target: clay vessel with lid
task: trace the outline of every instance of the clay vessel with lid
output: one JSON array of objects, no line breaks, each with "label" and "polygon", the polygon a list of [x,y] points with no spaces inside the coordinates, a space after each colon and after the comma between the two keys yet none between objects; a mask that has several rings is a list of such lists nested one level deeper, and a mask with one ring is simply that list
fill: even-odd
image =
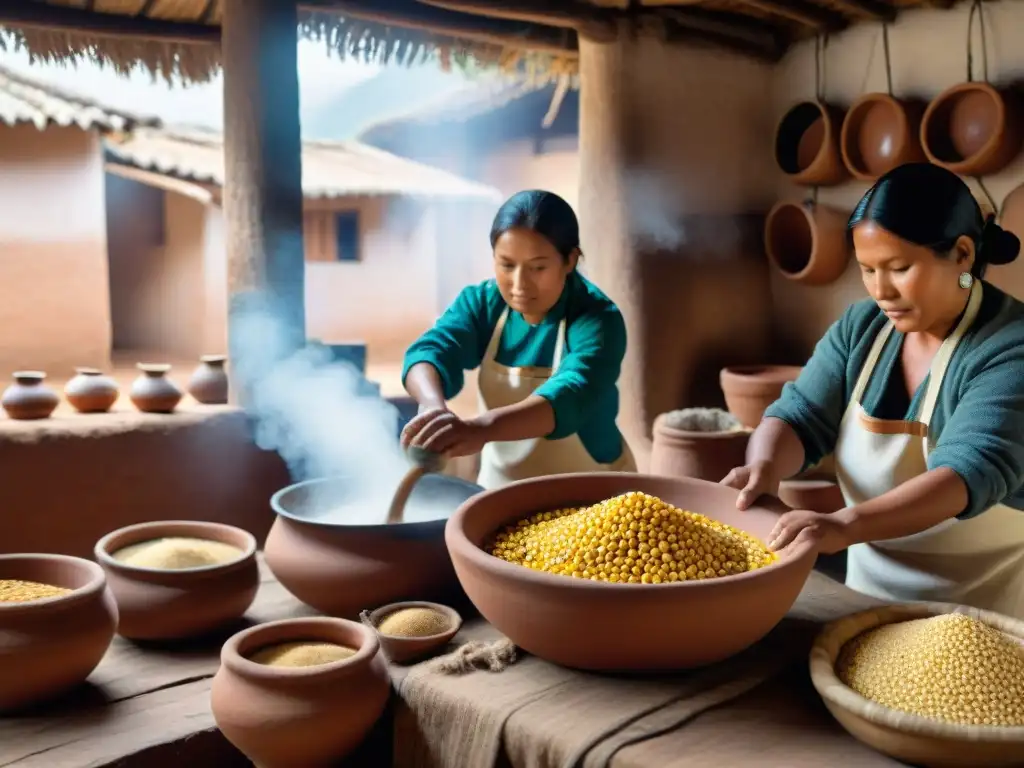
[{"label": "clay vessel with lid", "polygon": [[11,419],[22,420],[35,420],[49,418],[59,404],[59,395],[44,383],[47,374],[37,371],[20,371],[13,374],[14,382],[7,387],[0,398],[0,404]]},{"label": "clay vessel with lid", "polygon": [[517,482],[476,495],[461,506],[448,522],[445,536],[457,575],[468,597],[486,620],[523,650],[545,660],[568,667],[599,671],[661,671],[699,667],[727,659],[761,639],[782,620],[797,598],[816,560],[813,545],[797,545],[777,562],[757,570],[711,579],[659,584],[624,584],[579,579],[535,570],[494,557],[483,548],[497,531],[537,512],[593,504],[633,490],[653,495],[679,508],[704,515],[746,531],[763,541],[788,508],[766,495],[744,512],[735,508],[739,492],[726,486],[698,479],[604,472],[554,475]]},{"label": "clay vessel with lid", "polygon": [[199,403],[210,405],[226,404],[228,402],[229,386],[225,366],[227,359],[225,355],[205,355],[200,358],[200,365],[195,369],[190,378],[187,389],[189,394]]},{"label": "clay vessel with lid", "polygon": [[[252,604],[258,591],[260,577],[256,557],[257,543],[254,536],[246,531],[226,524],[195,521],[158,521],[127,526],[106,535],[95,544],[94,555],[106,573],[110,588],[117,601],[120,616],[118,634],[134,640],[171,640],[202,635],[219,629],[242,617]],[[189,569],[167,570],[135,566],[118,561],[113,555],[124,547],[167,537],[195,538],[228,544],[239,549],[239,558],[226,563]]]},{"label": "clay vessel with lid", "polygon": [[749,366],[734,366],[723,368],[720,373],[720,385],[723,391],[729,411],[743,424],[752,429],[756,428],[762,419],[765,409],[780,397],[785,384],[796,380],[802,370],[799,366],[765,365],[753,365]]},{"label": "clay vessel with lid", "polygon": [[836,281],[846,270],[851,251],[847,235],[848,214],[837,209],[809,201],[801,202],[778,202],[769,212],[765,221],[764,244],[768,259],[786,279],[811,286],[822,286]]},{"label": "clay vessel with lid", "polygon": [[76,375],[66,383],[64,390],[65,398],[79,413],[103,413],[109,411],[118,399],[120,392],[118,385],[112,377],[103,374],[100,369],[81,367],[76,369]]},{"label": "clay vessel with lid", "polygon": [[653,426],[653,442],[650,463],[650,474],[672,477],[691,477],[716,482],[720,481],[734,468],[745,464],[745,455],[750,433],[734,416],[718,409],[686,409],[658,415]]},{"label": "clay vessel with lid", "polygon": [[171,369],[170,364],[158,364],[138,363],[137,367],[141,373],[132,383],[129,393],[131,401],[139,411],[149,413],[161,413],[165,414],[173,412],[183,397],[183,393],[174,382],[167,378],[167,374]]},{"label": "clay vessel with lid", "polygon": [[844,164],[854,179],[872,182],[899,165],[923,161],[927,158],[921,145],[920,126],[926,105],[922,102],[912,99],[898,99],[886,93],[869,93],[858,98],[847,111],[841,129],[841,151]]},{"label": "clay vessel with lid", "polygon": [[103,658],[114,636],[118,618],[117,609],[102,569],[91,561],[70,556],[43,554],[0,555],[0,580],[31,581],[74,590],[66,595],[23,603],[0,602],[0,710],[15,710],[39,703],[67,692],[85,681]]},{"label": "clay vessel with lid", "polygon": [[1020,151],[1024,137],[1019,99],[1010,90],[1000,90],[985,82],[966,82],[951,87],[932,100],[924,114],[920,129],[920,139],[929,161],[962,176],[984,176],[999,172],[1012,162]]},{"label": "clay vessel with lid", "polygon": [[[229,639],[221,650],[221,665],[211,684],[211,707],[216,724],[231,743],[261,768],[286,768],[333,765],[356,749],[383,713],[390,694],[390,679],[374,630],[359,623],[340,619],[317,617],[270,622],[243,631]],[[254,662],[248,658],[263,647],[297,641],[332,643],[357,649],[355,655],[341,661],[305,668],[274,667]]]},{"label": "clay vessel with lid", "polygon": [[843,162],[840,147],[840,132],[844,114],[838,107],[816,100],[797,103],[785,114],[778,126],[775,138],[775,158],[778,166],[791,182],[804,186],[834,186],[848,179],[849,175]]}]

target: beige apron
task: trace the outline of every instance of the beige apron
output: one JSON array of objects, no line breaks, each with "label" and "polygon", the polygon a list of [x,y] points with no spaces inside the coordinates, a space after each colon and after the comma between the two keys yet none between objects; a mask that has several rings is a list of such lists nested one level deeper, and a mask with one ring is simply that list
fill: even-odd
[{"label": "beige apron", "polygon": [[[846,584],[857,591],[883,599],[902,602],[923,601],[953,602],[998,612],[1024,620],[1024,512],[999,504],[968,520],[950,519],[920,533],[905,537],[856,545],[849,547]],[[982,299],[981,281],[975,282],[963,318],[935,355],[917,421],[882,420],[868,416],[859,403],[885,343],[894,328],[889,322],[878,334],[858,378],[840,428],[835,454],[838,481],[848,507],[882,495],[927,470],[928,427],[948,365],[956,346],[975,319]]]},{"label": "beige apron", "polygon": [[[488,490],[519,480],[547,475],[581,472],[606,471],[634,472],[636,467],[628,445],[623,442],[623,454],[612,464],[599,464],[589,454],[576,434],[557,440],[538,438],[507,442],[492,442],[484,445],[477,483]],[[551,377],[561,362],[565,343],[566,325],[564,318],[560,323],[552,367],[506,367],[495,360],[509,311],[507,307],[496,325],[481,365],[478,383],[480,412],[520,403],[532,394]]]}]

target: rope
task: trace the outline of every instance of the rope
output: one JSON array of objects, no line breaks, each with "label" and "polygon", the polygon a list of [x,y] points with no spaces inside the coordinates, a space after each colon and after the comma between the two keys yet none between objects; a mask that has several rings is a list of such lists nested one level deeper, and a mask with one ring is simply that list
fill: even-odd
[{"label": "rope", "polygon": [[983,13],[982,0],[974,0],[970,8],[967,32],[967,82],[974,82],[973,73],[973,27],[976,14],[979,24],[981,43],[983,82],[989,82],[988,58],[987,40]]}]

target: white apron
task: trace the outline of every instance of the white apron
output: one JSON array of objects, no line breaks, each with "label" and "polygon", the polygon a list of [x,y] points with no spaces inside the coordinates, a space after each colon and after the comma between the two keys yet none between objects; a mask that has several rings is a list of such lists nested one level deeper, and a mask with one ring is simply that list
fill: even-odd
[{"label": "white apron", "polygon": [[[953,602],[990,610],[1024,620],[1024,512],[998,504],[969,520],[950,519],[920,533],[905,537],[856,545],[849,547],[846,584],[857,591],[886,600],[901,602],[926,601]],[[928,427],[953,351],[977,316],[982,296],[981,281],[974,283],[965,314],[951,335],[943,342],[932,361],[927,387],[916,421],[883,420],[870,417],[859,404],[893,325],[889,323],[880,331],[860,373],[841,424],[835,452],[837,479],[848,507],[870,500],[929,470],[926,460],[929,450]]]},{"label": "white apron", "polygon": [[[599,464],[589,454],[576,434],[557,440],[538,438],[507,442],[491,442],[484,445],[477,483],[487,489],[496,488],[518,480],[547,475],[581,472],[610,471],[635,472],[636,466],[628,445],[623,440],[623,453],[613,464]],[[499,364],[496,359],[501,337],[509,312],[507,307],[495,327],[482,363],[478,381],[480,412],[521,403],[551,377],[561,362],[565,343],[566,325],[564,318],[560,323],[552,367],[509,367]]]}]

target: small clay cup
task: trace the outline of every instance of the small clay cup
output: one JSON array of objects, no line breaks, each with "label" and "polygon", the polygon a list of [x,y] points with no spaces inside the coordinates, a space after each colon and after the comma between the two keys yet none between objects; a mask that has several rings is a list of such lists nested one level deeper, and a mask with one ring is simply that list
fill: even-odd
[{"label": "small clay cup", "polygon": [[229,387],[228,378],[225,369],[227,358],[223,355],[205,355],[200,358],[200,364],[191,375],[187,388],[188,393],[199,403],[209,405],[219,405],[228,403]]},{"label": "small clay cup", "polygon": [[834,186],[850,178],[843,162],[840,149],[840,129],[845,114],[837,107],[817,100],[798,103],[785,114],[778,126],[775,139],[775,156],[778,167],[793,183],[805,186]]},{"label": "small clay cup", "polygon": [[807,201],[801,202],[778,202],[769,212],[765,221],[764,244],[769,260],[785,278],[810,286],[823,286],[836,281],[845,271],[851,255],[847,236],[848,214],[834,208]]},{"label": "small clay cup", "polygon": [[[381,648],[386,657],[392,662],[401,663],[421,658],[440,648],[446,646],[458,632],[462,624],[461,616],[452,608],[436,603],[420,601],[410,601],[390,604],[365,614],[365,620],[377,633]],[[448,629],[435,635],[416,637],[410,637],[384,634],[379,629],[380,623],[393,613],[410,608],[426,608],[443,614],[448,620]]]},{"label": "small clay cup", "polygon": [[79,367],[75,369],[77,374],[66,383],[64,390],[65,398],[74,409],[81,413],[104,413],[110,410],[119,397],[120,391],[117,383],[112,377],[105,375],[100,369]]},{"label": "small clay cup", "polygon": [[[220,523],[189,521],[158,521],[127,526],[106,535],[95,545],[94,554],[107,575],[108,582],[117,602],[120,615],[118,634],[133,640],[173,640],[202,635],[219,629],[242,617],[251,605],[257,593],[260,579],[256,557],[257,544],[254,536],[242,529]],[[188,537],[220,542],[237,547],[243,552],[238,559],[224,564],[183,570],[165,570],[131,566],[114,559],[113,554],[130,545],[167,537]]]},{"label": "small clay cup", "polygon": [[[231,637],[221,649],[221,666],[211,684],[211,707],[216,724],[227,739],[260,768],[293,768],[297,766],[327,766],[343,759],[360,744],[384,711],[390,692],[390,679],[375,631],[359,623],[340,619],[317,617],[270,622],[246,630]],[[358,649],[356,654],[339,662],[304,668],[280,668],[256,663],[247,657],[263,647],[295,641],[330,642]]]},{"label": "small clay cup", "polygon": [[136,365],[142,374],[132,383],[129,393],[131,401],[139,411],[147,413],[155,413],[166,414],[173,412],[183,397],[182,391],[166,375],[171,369],[170,364],[156,364],[140,363]]},{"label": "small clay cup", "polygon": [[12,420],[36,420],[49,418],[59,404],[59,396],[49,387],[44,384],[46,373],[37,371],[20,371],[13,374],[14,383],[8,386],[0,397],[0,404]]},{"label": "small clay cup", "polygon": [[40,703],[69,691],[86,680],[103,658],[114,636],[118,618],[117,608],[103,571],[96,563],[80,558],[49,554],[0,555],[0,580],[20,580],[37,582],[75,590],[68,595],[23,603],[0,603],[0,711],[10,711]]},{"label": "small clay cup", "polygon": [[733,468],[745,465],[746,450],[750,435],[749,430],[700,431],[680,429],[670,425],[670,414],[661,414],[654,421],[652,451],[650,461],[650,474],[672,477],[692,477],[719,483]]},{"label": "small clay cup", "polygon": [[841,130],[841,151],[844,164],[854,179],[872,182],[899,165],[925,161],[926,155],[921,145],[920,126],[926,106],[921,100],[898,99],[886,93],[869,93],[858,98],[846,113]]},{"label": "small clay cup", "polygon": [[796,380],[803,368],[797,366],[760,365],[751,366],[734,366],[723,368],[720,373],[720,383],[729,411],[746,426],[753,429],[759,425],[765,410],[780,397],[785,384]]}]

